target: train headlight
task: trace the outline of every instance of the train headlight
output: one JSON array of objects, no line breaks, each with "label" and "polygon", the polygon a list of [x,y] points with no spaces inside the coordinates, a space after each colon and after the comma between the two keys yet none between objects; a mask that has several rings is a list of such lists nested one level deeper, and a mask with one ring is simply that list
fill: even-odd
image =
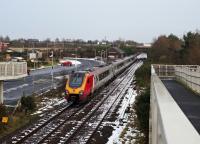
[{"label": "train headlight", "polygon": [[70,95],[69,94],[68,90],[65,91],[66,96]]},{"label": "train headlight", "polygon": [[80,95],[82,96],[84,92],[82,91],[80,91],[79,94]]}]

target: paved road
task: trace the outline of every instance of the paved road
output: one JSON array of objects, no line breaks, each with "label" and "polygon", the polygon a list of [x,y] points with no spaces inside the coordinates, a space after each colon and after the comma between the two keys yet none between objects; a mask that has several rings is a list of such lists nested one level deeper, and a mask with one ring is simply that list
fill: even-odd
[{"label": "paved road", "polygon": [[[30,95],[34,93],[32,92],[39,93],[48,90],[52,88],[52,68],[45,68],[47,69],[43,69],[32,71],[30,75],[24,78],[16,80],[12,80],[6,81],[4,83],[4,103],[7,104],[14,104],[23,94],[28,95]],[[61,76],[66,75],[77,69],[78,70],[82,70],[91,68],[99,65],[99,62],[90,60],[84,60],[82,59],[78,61],[82,62],[80,63],[82,64],[76,67],[69,67],[55,66],[53,70],[53,75],[54,77],[53,82],[53,86],[58,86],[61,82],[62,81],[61,79],[57,79],[57,77]]]},{"label": "paved road", "polygon": [[[193,125],[200,135],[200,96],[192,92],[184,87],[184,86],[173,80],[164,80],[162,81],[168,90],[179,106]],[[174,123],[176,123],[175,121]]]}]

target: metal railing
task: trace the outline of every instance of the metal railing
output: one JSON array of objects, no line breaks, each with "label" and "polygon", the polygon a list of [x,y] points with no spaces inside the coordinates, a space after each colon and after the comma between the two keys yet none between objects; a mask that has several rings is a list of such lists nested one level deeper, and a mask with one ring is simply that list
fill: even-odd
[{"label": "metal railing", "polygon": [[[152,65],[151,86],[150,108],[150,118],[149,122],[150,126],[149,130],[149,140],[150,144],[188,144],[188,143],[192,144],[196,144],[200,142],[200,137],[198,133],[184,114],[180,108],[174,100],[156,73],[156,69]],[[174,72],[174,76],[175,74],[177,72]]]},{"label": "metal railing", "polygon": [[27,63],[25,62],[0,62],[0,80],[5,80],[14,79],[21,78],[27,75]]},{"label": "metal railing", "polygon": [[191,66],[183,67],[185,66],[176,67],[175,70],[175,75],[177,80],[181,82],[185,85],[192,89],[194,91],[198,93],[200,93],[200,68],[197,64],[196,66]]},{"label": "metal railing", "polygon": [[155,71],[155,72],[159,78],[164,79],[175,79],[181,82],[185,85],[192,89],[194,91],[198,93],[200,93],[200,66],[198,65],[171,65],[156,64],[152,65]]},{"label": "metal railing", "polygon": [[166,65],[158,64],[154,64],[153,67],[154,68],[155,72],[157,75],[158,76],[161,78],[174,78],[175,75],[174,74],[175,65]]}]

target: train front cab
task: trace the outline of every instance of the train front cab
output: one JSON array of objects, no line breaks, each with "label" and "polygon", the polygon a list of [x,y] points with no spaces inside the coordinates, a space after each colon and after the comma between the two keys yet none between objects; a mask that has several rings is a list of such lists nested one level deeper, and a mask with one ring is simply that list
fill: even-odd
[{"label": "train front cab", "polygon": [[66,97],[67,101],[80,102],[84,102],[88,100],[90,95],[91,95],[94,84],[94,75],[88,72],[77,72],[70,75],[69,79],[66,84],[65,95],[66,93],[65,99]]}]

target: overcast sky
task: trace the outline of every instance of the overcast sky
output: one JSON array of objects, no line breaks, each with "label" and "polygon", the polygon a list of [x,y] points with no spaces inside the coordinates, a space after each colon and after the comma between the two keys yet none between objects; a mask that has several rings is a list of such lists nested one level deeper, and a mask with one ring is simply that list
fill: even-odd
[{"label": "overcast sky", "polygon": [[57,37],[61,39],[64,38],[78,38],[86,40],[90,39],[93,40],[97,39],[101,40],[105,38],[109,40],[113,40],[121,38],[128,40],[134,40],[140,42],[151,42],[156,37],[162,34],[168,34],[173,33],[180,36],[189,31],[195,31],[196,29],[200,29],[200,0],[0,0],[0,35],[4,36],[8,35],[12,38],[33,38],[44,39],[49,38],[54,39]]}]

